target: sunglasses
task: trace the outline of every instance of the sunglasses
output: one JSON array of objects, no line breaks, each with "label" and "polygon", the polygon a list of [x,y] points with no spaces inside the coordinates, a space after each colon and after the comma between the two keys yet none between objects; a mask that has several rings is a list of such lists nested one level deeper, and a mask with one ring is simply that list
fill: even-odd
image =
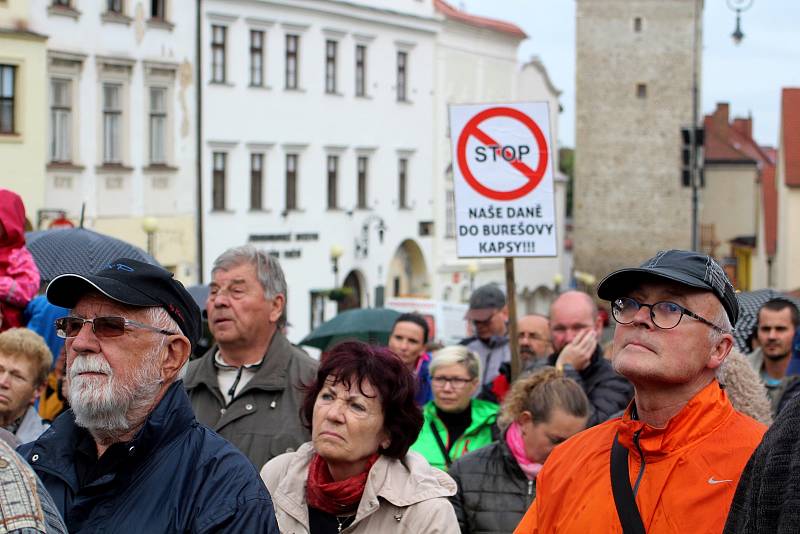
[{"label": "sunglasses", "polygon": [[56,333],[60,338],[69,338],[76,337],[80,332],[86,323],[91,324],[93,333],[99,338],[114,337],[118,337],[124,335],[127,327],[136,327],[167,335],[175,335],[178,333],[171,331],[162,329],[118,316],[111,316],[97,317],[93,319],[87,319],[71,316],[59,318],[55,321]]}]

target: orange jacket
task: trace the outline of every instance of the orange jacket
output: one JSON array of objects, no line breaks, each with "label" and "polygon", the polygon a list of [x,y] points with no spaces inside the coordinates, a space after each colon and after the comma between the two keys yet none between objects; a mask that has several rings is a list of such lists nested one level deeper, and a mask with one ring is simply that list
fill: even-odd
[{"label": "orange jacket", "polygon": [[735,410],[715,379],[690,400],[684,408],[670,420],[666,428],[656,429],[630,418],[631,404],[621,419],[615,419],[580,433],[554,449],[537,478],[536,498],[514,534],[570,532],[575,533],[621,533],[622,529],[616,511],[610,479],[610,450],[615,433],[619,430],[619,442],[629,450],[628,463],[632,488],[640,472],[641,461],[634,440],[634,433],[640,431],[639,442],[646,462],[635,500],[648,533],[707,533],[722,532],[730,504],[745,464],[760,441],[766,426]]}]

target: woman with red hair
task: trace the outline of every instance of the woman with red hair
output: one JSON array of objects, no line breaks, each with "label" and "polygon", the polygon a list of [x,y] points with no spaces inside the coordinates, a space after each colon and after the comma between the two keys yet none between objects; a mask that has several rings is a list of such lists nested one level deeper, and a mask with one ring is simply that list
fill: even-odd
[{"label": "woman with red hair", "polygon": [[456,484],[442,471],[433,468],[419,455],[408,450],[418,435],[423,421],[421,413],[415,402],[416,378],[400,359],[387,349],[356,342],[346,342],[338,345],[322,357],[315,381],[307,387],[302,411],[306,423],[311,429],[312,441],[303,445],[296,451],[275,457],[262,468],[261,475],[272,497],[280,531],[319,534],[346,532],[351,533],[403,532],[426,533],[459,533],[458,523],[448,497],[456,493]]}]

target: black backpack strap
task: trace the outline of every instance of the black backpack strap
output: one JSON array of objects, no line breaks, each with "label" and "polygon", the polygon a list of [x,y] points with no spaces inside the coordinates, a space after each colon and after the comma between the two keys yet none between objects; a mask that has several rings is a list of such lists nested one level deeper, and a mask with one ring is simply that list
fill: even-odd
[{"label": "black backpack strap", "polygon": [[624,534],[646,534],[641,516],[638,509],[630,482],[628,466],[628,450],[618,442],[618,432],[614,438],[611,450],[610,466],[612,490],[617,512]]},{"label": "black backpack strap", "polygon": [[433,421],[430,421],[430,426],[438,446],[445,460],[445,463],[448,468],[452,465],[452,461],[449,456],[447,449],[444,444]]}]

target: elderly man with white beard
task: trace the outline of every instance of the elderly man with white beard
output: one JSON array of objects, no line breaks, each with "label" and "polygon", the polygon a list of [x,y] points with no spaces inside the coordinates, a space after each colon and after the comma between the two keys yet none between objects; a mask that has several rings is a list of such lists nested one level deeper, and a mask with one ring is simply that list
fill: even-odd
[{"label": "elderly man with white beard", "polygon": [[278,532],[271,499],[254,467],[235,447],[196,421],[179,376],[200,333],[200,310],[183,286],[164,269],[122,257],[92,275],[68,274],[54,278],[46,291],[49,302],[71,309],[71,314],[56,321],[57,334],[66,339],[68,397],[71,409],[62,414],[38,440],[18,449],[40,477],[72,533],[83,532]]}]

